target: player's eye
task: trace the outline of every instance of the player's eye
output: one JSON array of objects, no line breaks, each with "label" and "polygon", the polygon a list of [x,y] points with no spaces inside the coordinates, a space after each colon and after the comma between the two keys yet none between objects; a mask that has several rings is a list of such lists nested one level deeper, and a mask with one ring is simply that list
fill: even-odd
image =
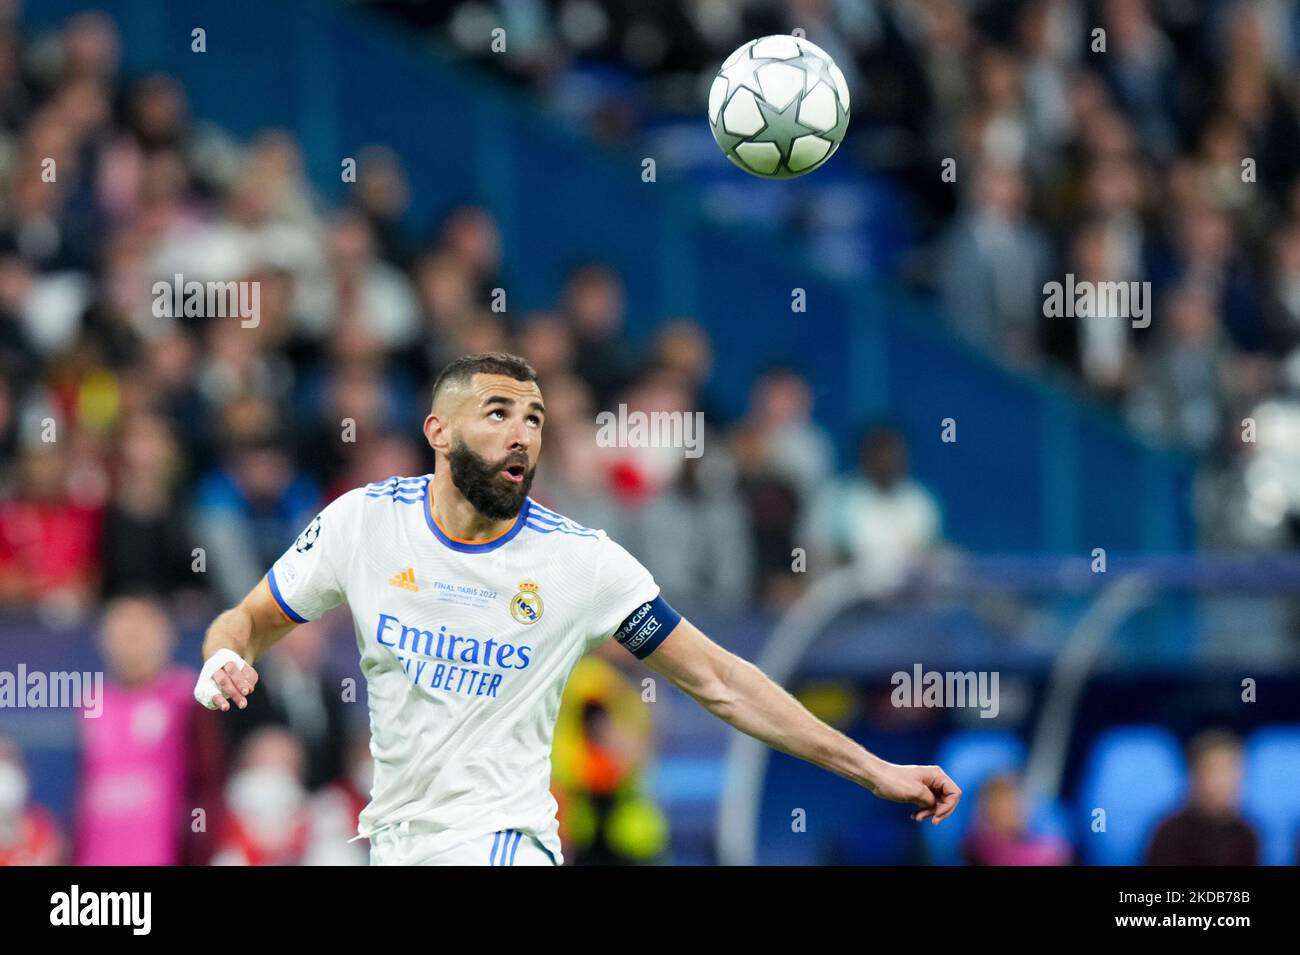
[{"label": "player's eye", "polygon": [[499,419],[504,420],[505,416],[505,412],[501,409],[494,409],[489,412],[489,417],[495,416],[499,416]]},{"label": "player's eye", "polygon": [[528,415],[528,421],[532,424],[539,427],[541,426],[541,418],[536,415]]}]

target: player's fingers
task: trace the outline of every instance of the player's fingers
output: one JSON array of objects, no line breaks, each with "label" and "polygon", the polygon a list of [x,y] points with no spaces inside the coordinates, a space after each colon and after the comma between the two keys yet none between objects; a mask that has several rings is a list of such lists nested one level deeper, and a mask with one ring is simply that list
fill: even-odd
[{"label": "player's fingers", "polygon": [[217,693],[210,698],[214,708],[224,712],[229,710],[229,704],[227,699],[224,694]]},{"label": "player's fingers", "polygon": [[[242,693],[247,697],[251,694],[258,684],[260,677],[251,665],[245,664],[242,668],[232,671],[232,677],[240,688]],[[233,668],[235,664],[227,664],[227,668]]]},{"label": "player's fingers", "polygon": [[245,697],[251,694],[260,679],[258,675],[251,665],[245,664],[242,668],[236,669],[235,663],[227,663],[223,669],[228,674]]},{"label": "player's fingers", "polygon": [[959,794],[946,794],[940,803],[941,807],[936,812],[934,821],[937,823],[949,817],[954,812],[960,798]]},{"label": "player's fingers", "polygon": [[247,704],[245,695],[236,684],[235,678],[223,667],[212,674],[212,679],[219,689],[225,694],[241,709],[245,708]]},{"label": "player's fingers", "polygon": [[230,676],[234,684],[244,696],[250,694],[256,679],[251,666],[246,664],[241,668],[237,668],[234,662],[224,664],[221,670]]},{"label": "player's fingers", "polygon": [[940,771],[935,781],[935,791],[937,799],[935,809],[935,823],[939,822],[951,815],[960,801],[962,790],[947,775]]}]

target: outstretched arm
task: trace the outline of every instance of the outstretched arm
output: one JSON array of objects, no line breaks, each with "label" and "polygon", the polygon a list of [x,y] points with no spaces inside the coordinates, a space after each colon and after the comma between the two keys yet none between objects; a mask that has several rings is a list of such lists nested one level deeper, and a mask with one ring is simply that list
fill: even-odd
[{"label": "outstretched arm", "polygon": [[720,647],[684,618],[661,644],[643,661],[716,716],[745,733],[782,752],[801,758],[861,785],[878,797],[919,807],[912,817],[918,821],[930,817],[935,824],[951,815],[961,798],[961,789],[937,766],[896,765],[878,758],[843,734],[814,717],[803,705],[751,663]]}]

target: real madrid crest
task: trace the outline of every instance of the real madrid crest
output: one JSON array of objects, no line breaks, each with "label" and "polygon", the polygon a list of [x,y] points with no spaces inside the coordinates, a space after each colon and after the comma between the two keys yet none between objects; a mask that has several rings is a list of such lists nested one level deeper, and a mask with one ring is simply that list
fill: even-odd
[{"label": "real madrid crest", "polygon": [[510,608],[512,616],[520,623],[530,625],[538,621],[542,615],[544,607],[542,599],[538,593],[539,585],[533,581],[524,581],[519,584],[520,590],[511,600]]}]

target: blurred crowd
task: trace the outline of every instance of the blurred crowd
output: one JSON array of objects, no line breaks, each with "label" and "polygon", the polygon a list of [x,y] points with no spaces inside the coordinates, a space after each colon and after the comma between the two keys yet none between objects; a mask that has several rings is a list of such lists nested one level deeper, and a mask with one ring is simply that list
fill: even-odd
[{"label": "blurred crowd", "polygon": [[[1250,866],[1262,864],[1261,840],[1254,827],[1242,814],[1243,752],[1239,739],[1223,729],[1206,729],[1191,738],[1186,746],[1189,776],[1186,795],[1178,806],[1160,818],[1148,836],[1141,860],[1143,865],[1198,866]],[[1033,818],[1023,779],[1014,773],[998,773],[984,781],[975,797],[975,820],[961,842],[961,857],[966,864],[1001,866],[1047,866],[1076,864],[1080,859],[1070,841],[1059,834],[1036,829],[1028,822]],[[1294,848],[1300,859],[1300,842]]]},{"label": "blurred crowd", "polygon": [[[729,173],[708,208],[728,207],[728,216],[768,217],[784,233],[802,233],[819,260],[851,275],[885,274],[935,296],[955,335],[1013,367],[1070,381],[1155,440],[1190,449],[1206,458],[1197,507],[1206,546],[1291,549],[1300,538],[1300,229],[1300,8],[1287,0],[686,0],[652,4],[574,0],[468,1],[432,7],[373,0],[371,5],[422,23],[453,50],[517,80],[604,139],[639,146],[707,182],[717,168]],[[849,135],[834,164],[782,191],[798,198],[782,204],[718,162],[700,113],[719,63],[748,38],[800,29],[843,69],[853,96]],[[1102,305],[1076,317],[1045,316],[1045,284],[1077,281],[1150,283],[1144,318],[1134,318]],[[495,52],[485,38],[503,27],[508,48]],[[871,251],[891,243],[903,246],[885,257]]]},{"label": "blurred crowd", "polygon": [[[754,383],[748,414],[733,422],[705,413],[706,455],[690,459],[680,449],[600,447],[595,415],[607,409],[692,413],[706,406],[713,345],[701,324],[680,315],[664,322],[646,356],[623,336],[624,288],[619,276],[597,261],[575,267],[549,310],[520,315],[492,310],[493,290],[504,286],[498,226],[480,207],[453,208],[430,235],[415,234],[407,220],[408,184],[398,156],[379,146],[361,152],[357,180],[342,206],[331,207],[312,194],[295,140],[272,130],[245,144],[190,118],[184,90],[167,75],[122,76],[115,24],[100,15],[71,18],[58,35],[25,42],[11,29],[0,40],[0,608],[35,608],[54,623],[85,619],[103,599],[144,592],[230,605],[246,593],[323,503],[359,484],[431,470],[431,454],[419,432],[433,378],[445,363],[463,353],[513,349],[533,361],[546,394],[549,426],[534,496],[585,525],[603,527],[645,561],[682,608],[744,609],[757,600],[783,602],[799,590],[791,556],[797,540],[828,560],[855,555],[873,562],[883,582],[895,581],[939,536],[938,506],[908,475],[903,439],[883,424],[864,433],[861,467],[838,477],[829,438],[813,420],[810,383],[789,368],[772,368]],[[174,275],[189,281],[257,282],[258,317],[166,317]]]}]

